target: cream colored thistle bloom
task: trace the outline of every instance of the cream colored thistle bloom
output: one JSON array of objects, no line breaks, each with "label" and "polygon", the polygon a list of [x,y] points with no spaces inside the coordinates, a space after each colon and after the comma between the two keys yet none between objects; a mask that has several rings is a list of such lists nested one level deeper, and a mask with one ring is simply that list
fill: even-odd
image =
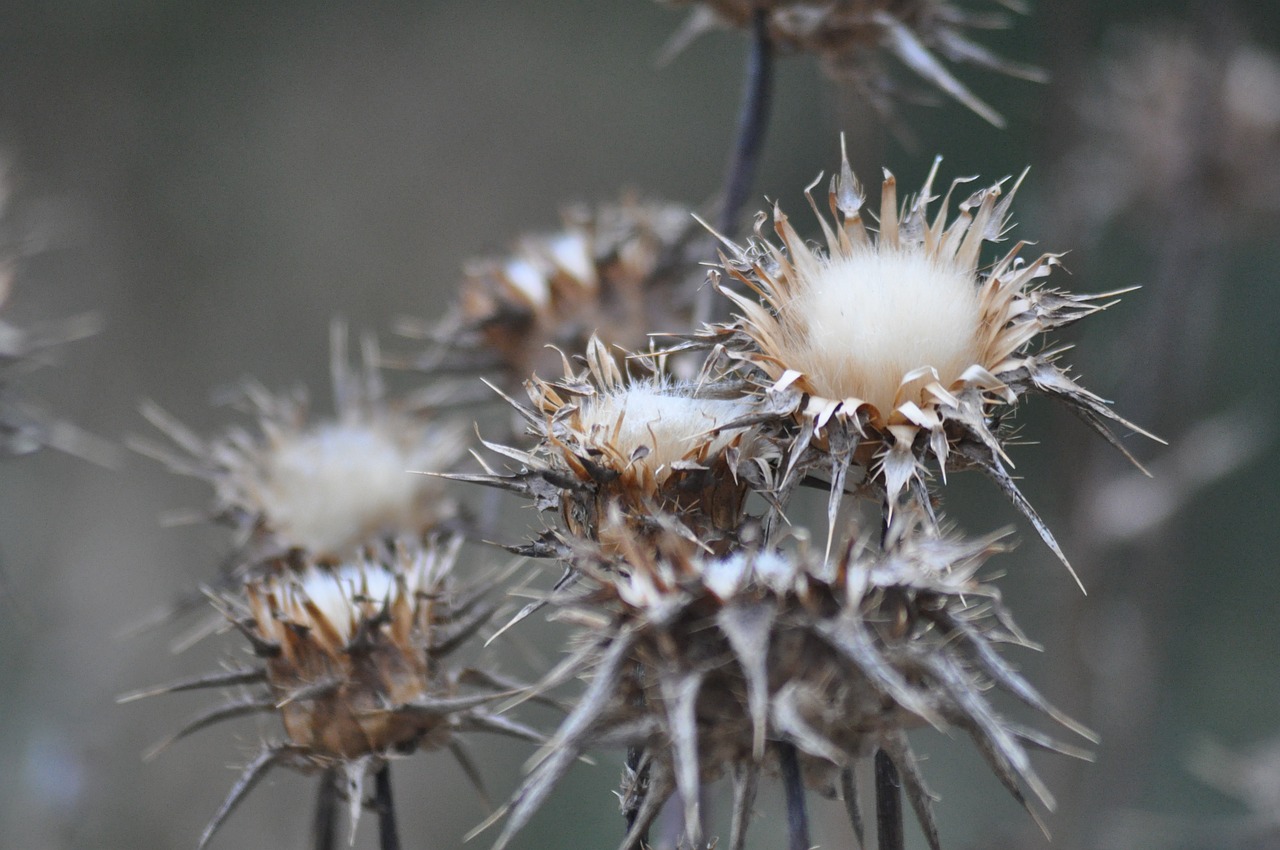
[{"label": "cream colored thistle bloom", "polygon": [[576,373],[566,364],[565,380],[553,384],[535,377],[526,383],[530,406],[511,401],[539,442],[530,452],[486,442],[487,447],[523,465],[517,474],[458,475],[453,477],[509,489],[534,498],[541,509],[557,512],[570,535],[600,542],[602,521],[612,508],[617,508],[634,529],[655,529],[664,518],[673,518],[691,539],[719,552],[732,541],[745,517],[746,500],[750,490],[772,488],[772,463],[779,453],[766,430],[727,426],[750,416],[756,405],[735,386],[681,382],[664,376],[661,362],[651,362],[652,373],[643,377],[624,372],[599,338],[592,336],[586,348],[586,369]]},{"label": "cream colored thistle bloom", "polygon": [[1035,526],[1048,545],[1066,562],[1052,535],[1020,493],[1005,468],[1011,464],[1000,442],[999,415],[1032,391],[1057,398],[1123,452],[1107,421],[1146,434],[1113,413],[1107,402],[1077,385],[1057,359],[1063,348],[1038,348],[1040,336],[1105,308],[1116,293],[1075,295],[1042,285],[1061,255],[1047,253],[1025,262],[1020,241],[991,265],[983,265],[983,243],[1000,241],[1009,228],[1008,210],[1021,178],[1005,196],[1000,182],[968,196],[948,222],[954,183],[931,219],[936,161],[920,193],[899,206],[895,178],[885,172],[877,231],[868,229],[862,218],[863,194],[845,158],[828,194],[835,227],[814,206],[826,245],[806,245],[777,206],[772,217],[780,246],[760,236],[744,248],[725,240],[729,255],[720,257],[723,271],[755,293],[759,299],[720,287],[742,313],[735,322],[707,329],[702,342],[719,345],[754,375],[775,414],[798,423],[783,489],[797,485],[802,469],[827,464],[832,477],[831,519],[833,523],[849,466],[861,466],[891,512],[906,491],[919,505],[929,505],[927,460],[932,457],[944,479],[949,466],[978,467],[992,477]]},{"label": "cream colored thistle bloom", "polygon": [[607,345],[635,349],[647,346],[650,331],[691,328],[691,302],[685,284],[690,265],[681,261],[681,247],[698,228],[688,209],[681,205],[624,196],[620,201],[592,206],[574,206],[564,212],[564,228],[556,233],[523,236],[507,257],[479,260],[469,264],[452,315],[430,333],[443,343],[417,362],[429,370],[444,367],[476,370],[497,376],[507,388],[518,387],[532,372],[548,373],[559,365],[555,348],[570,357],[584,355],[589,337],[599,335]]},{"label": "cream colored thistle bloom", "polygon": [[332,369],[336,414],[330,419],[312,419],[304,394],[278,396],[253,383],[244,390],[247,403],[256,418],[257,432],[237,427],[209,441],[199,436],[152,404],[144,408],[144,415],[174,441],[184,454],[143,442],[135,447],[161,460],[174,471],[208,480],[216,492],[211,514],[238,530],[241,565],[251,566],[297,552],[319,562],[335,563],[356,555],[362,546],[401,536],[424,537],[456,514],[440,480],[414,474],[410,470],[450,468],[464,454],[466,427],[460,422],[435,420],[395,406],[387,400],[376,367],[378,356],[372,340],[366,340],[361,371],[348,365],[345,328],[335,327],[332,343]]},{"label": "cream colored thistle bloom", "polygon": [[412,541],[330,567],[310,562],[296,570],[250,579],[242,588],[226,592],[215,604],[251,644],[256,662],[125,696],[122,701],[177,691],[246,685],[248,691],[201,713],[149,752],[149,758],[175,741],[215,723],[247,715],[277,715],[283,728],[284,739],[264,743],[205,830],[198,845],[202,849],[247,793],[273,767],[286,766],[340,780],[348,803],[352,838],[364,800],[363,780],[397,755],[448,747],[470,775],[472,764],[460,747],[459,736],[469,731],[487,731],[541,743],[543,737],[512,718],[492,713],[485,706],[510,692],[513,684],[494,674],[458,666],[452,655],[488,621],[496,607],[482,598],[499,583],[492,576],[470,588],[458,587],[452,574],[461,540],[456,539],[424,546]]}]

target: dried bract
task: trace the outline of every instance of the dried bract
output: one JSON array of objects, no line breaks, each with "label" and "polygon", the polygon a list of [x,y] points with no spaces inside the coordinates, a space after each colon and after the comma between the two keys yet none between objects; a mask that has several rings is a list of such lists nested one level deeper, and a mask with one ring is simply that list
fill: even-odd
[{"label": "dried bract", "polygon": [[933,522],[902,512],[896,520],[881,551],[853,544],[832,564],[803,551],[741,550],[725,557],[710,556],[678,535],[656,540],[635,538],[616,555],[581,556],[574,562],[583,579],[551,600],[560,617],[582,623],[577,650],[541,684],[549,688],[586,669],[588,686],[513,799],[499,849],[524,825],[580,753],[593,746],[642,746],[645,756],[623,798],[636,817],[623,848],[635,847],[666,799],[677,792],[685,805],[687,838],[698,847],[700,786],[722,775],[731,775],[736,789],[731,850],[742,848],[757,776],[776,767],[780,746],[795,746],[807,783],[834,794],[853,774],[842,775],[857,760],[883,748],[893,759],[931,845],[938,846],[931,804],[904,731],[924,724],[961,729],[971,737],[1004,785],[1026,806],[1025,786],[1049,809],[1054,803],[1032,768],[1024,747],[1034,745],[1077,753],[999,716],[985,694],[993,685],[1078,733],[1089,734],[1047,704],[996,650],[997,644],[1025,644],[992,588],[977,581],[973,574],[997,546],[995,537],[970,542],[938,535]]},{"label": "dried bract", "polygon": [[877,107],[890,112],[894,100],[900,100],[898,86],[884,60],[888,54],[936,89],[946,94],[994,125],[1003,127],[1005,120],[954,76],[943,61],[972,64],[997,72],[1035,81],[1044,81],[1044,72],[997,56],[972,38],[971,31],[1008,27],[1008,19],[1003,10],[973,11],[958,3],[941,0],[839,0],[773,0],[761,4],[750,0],[675,0],[682,4],[696,3],[699,7],[674,41],[672,49],[682,47],[699,34],[718,25],[749,27],[757,10],[764,10],[771,41],[785,49],[818,55],[829,77],[857,85]]},{"label": "dried bract", "polygon": [[305,772],[322,771],[342,778],[349,804],[353,831],[362,803],[362,780],[394,756],[448,746],[470,772],[471,768],[455,737],[464,731],[483,730],[539,742],[542,737],[518,722],[492,713],[485,707],[510,691],[509,684],[491,675],[449,665],[449,657],[481,628],[495,609],[484,597],[490,581],[469,589],[456,587],[452,574],[460,540],[426,546],[410,543],[334,567],[310,564],[298,572],[249,580],[241,592],[223,594],[217,605],[251,644],[258,663],[143,692],[132,697],[217,686],[248,685],[250,691],[200,714],[151,752],[221,720],[251,714],[278,714],[285,733],[283,742],[267,744],[207,829],[199,844],[202,848],[256,778],[252,771],[283,763]]},{"label": "dried bract", "polygon": [[951,195],[963,181],[953,183],[936,214],[929,218],[937,161],[919,194],[899,207],[895,178],[885,172],[877,233],[862,221],[863,195],[846,160],[829,188],[834,228],[808,196],[825,236],[825,248],[806,245],[777,206],[772,217],[780,246],[761,235],[744,247],[725,240],[722,270],[759,297],[719,288],[742,313],[735,321],[704,330],[700,343],[716,347],[757,381],[769,410],[798,424],[781,489],[793,488],[807,469],[826,465],[832,477],[830,516],[833,524],[848,469],[854,464],[869,475],[891,513],[905,492],[926,508],[929,457],[945,477],[948,465],[980,468],[995,480],[1061,558],[1058,545],[1005,471],[1009,460],[1001,444],[1000,418],[1028,392],[1053,396],[1124,452],[1107,422],[1145,433],[1113,413],[1107,402],[1078,385],[1057,359],[1063,348],[1036,349],[1040,336],[1105,308],[1116,293],[1077,296],[1040,283],[1060,261],[1053,253],[1023,262],[1021,241],[987,268],[982,266],[982,245],[1000,240],[1009,228],[1008,211],[1018,184],[1002,198],[1002,182],[978,191],[959,204],[959,214],[948,222]]},{"label": "dried bract", "polygon": [[441,480],[412,472],[451,469],[464,454],[466,429],[461,421],[434,421],[421,414],[397,408],[387,400],[376,367],[377,353],[371,341],[366,341],[363,371],[353,372],[347,362],[344,330],[335,330],[332,367],[336,415],[329,419],[313,420],[304,393],[276,396],[254,383],[245,388],[244,397],[256,422],[256,431],[237,427],[213,439],[202,438],[155,406],[143,408],[149,420],[168,435],[182,452],[148,443],[134,443],[138,449],[161,460],[174,471],[208,480],[215,490],[211,515],[235,528],[239,537],[236,567],[253,571],[257,566],[293,553],[321,562],[338,563],[357,554],[362,546],[401,536],[426,537],[455,515],[457,506],[446,497]]},{"label": "dried bract", "polygon": [[509,387],[517,386],[532,372],[552,373],[558,366],[558,355],[546,347],[553,346],[569,356],[584,354],[588,338],[596,333],[609,344],[632,349],[645,348],[650,331],[679,332],[691,326],[691,306],[685,282],[691,268],[682,255],[685,241],[698,230],[689,210],[681,205],[624,198],[620,203],[570,209],[565,215],[565,229],[554,235],[522,238],[509,259],[475,262],[467,271],[453,316],[436,333],[442,340],[440,348],[421,359],[420,365],[431,369],[462,368],[495,374]]}]

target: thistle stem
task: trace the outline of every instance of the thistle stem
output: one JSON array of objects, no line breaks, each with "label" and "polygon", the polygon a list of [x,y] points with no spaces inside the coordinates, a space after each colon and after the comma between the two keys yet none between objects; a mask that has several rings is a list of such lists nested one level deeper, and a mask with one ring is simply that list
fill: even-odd
[{"label": "thistle stem", "polygon": [[398,834],[394,804],[392,794],[389,764],[385,764],[375,773],[375,794],[374,801],[379,823],[379,842],[380,850],[400,850],[401,846]]},{"label": "thistle stem", "polygon": [[904,833],[900,778],[896,767],[887,753],[881,749],[877,749],[874,760],[875,768],[877,838],[879,850],[904,850]]},{"label": "thistle stem", "polygon": [[779,759],[787,812],[788,836],[788,850],[809,850],[810,845],[807,814],[804,796],[804,786],[795,745],[788,742],[778,744]]},{"label": "thistle stem", "polygon": [[[733,238],[740,212],[750,192],[768,124],[772,98],[773,76],[773,48],[769,37],[767,11],[758,7],[753,16],[751,41],[744,72],[744,87],[733,149],[726,174],[721,207],[716,223],[719,231],[727,237]],[[708,286],[699,290],[695,319],[703,323],[712,319],[713,292]]]},{"label": "thistle stem", "polygon": [[[645,751],[643,747],[629,747],[624,764],[633,783],[630,799],[623,813],[627,835],[631,834],[648,791],[647,786],[648,765],[642,766]],[[642,847],[648,843],[648,832],[647,828],[639,835],[639,843]]]},{"label": "thistle stem", "polygon": [[337,843],[337,821],[338,815],[337,796],[337,776],[331,769],[322,773],[319,782],[313,826],[313,850],[335,850]]},{"label": "thistle stem", "polygon": [[767,11],[759,7],[753,14],[751,36],[752,40],[746,63],[744,90],[739,114],[736,138],[726,178],[721,211],[717,222],[720,230],[727,235],[732,235],[740,211],[750,191],[768,123],[772,97],[773,69],[773,51],[768,32]]}]

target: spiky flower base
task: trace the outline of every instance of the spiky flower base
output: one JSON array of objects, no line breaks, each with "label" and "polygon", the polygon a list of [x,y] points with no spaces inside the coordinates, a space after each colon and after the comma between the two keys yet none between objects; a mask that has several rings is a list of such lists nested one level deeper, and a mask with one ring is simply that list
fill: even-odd
[{"label": "spiky flower base", "polygon": [[882,551],[854,544],[832,565],[803,552],[743,551],[721,558],[710,557],[676,534],[657,542],[639,540],[620,557],[578,557],[574,563],[584,580],[552,600],[561,616],[581,624],[578,649],[540,685],[549,688],[587,668],[589,685],[515,796],[496,848],[502,848],[529,819],[578,756],[593,746],[630,746],[645,753],[623,794],[635,817],[622,848],[635,848],[666,799],[677,793],[685,806],[687,839],[696,847],[702,838],[699,808],[701,784],[730,773],[736,790],[730,850],[742,849],[757,776],[777,770],[780,747],[795,746],[806,781],[836,795],[844,770],[879,748],[893,758],[931,847],[939,846],[929,797],[904,732],[914,726],[957,727],[969,735],[1010,792],[1031,811],[1024,786],[1048,809],[1054,801],[1029,764],[1026,745],[1080,752],[1000,717],[985,694],[994,685],[1082,736],[1090,734],[1054,709],[995,651],[996,644],[1026,644],[992,590],[973,576],[987,556],[998,549],[995,538],[967,541],[938,536],[929,523],[903,513],[895,520]]},{"label": "spiky flower base", "polygon": [[284,728],[284,741],[264,744],[202,835],[202,848],[247,792],[270,768],[281,765],[324,774],[324,782],[340,781],[349,804],[352,834],[364,800],[362,790],[365,777],[379,771],[390,758],[422,749],[449,748],[475,782],[480,778],[460,745],[460,735],[477,729],[537,742],[544,738],[524,725],[487,709],[495,700],[520,688],[496,675],[450,665],[449,656],[488,621],[495,607],[483,599],[494,584],[490,579],[470,589],[456,587],[451,575],[460,540],[424,547],[409,542],[377,557],[331,567],[312,565],[295,574],[274,575],[248,581],[242,593],[225,593],[217,606],[249,642],[259,663],[156,688],[126,698],[210,687],[252,686],[255,690],[202,712],[151,751],[152,756],[179,739],[219,721],[252,714],[277,714]]}]

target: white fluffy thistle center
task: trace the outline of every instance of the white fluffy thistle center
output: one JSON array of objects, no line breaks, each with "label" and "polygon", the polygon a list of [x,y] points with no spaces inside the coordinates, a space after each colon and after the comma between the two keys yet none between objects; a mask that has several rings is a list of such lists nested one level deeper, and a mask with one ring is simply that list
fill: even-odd
[{"label": "white fluffy thistle center", "polygon": [[388,435],[370,427],[333,425],[286,440],[267,456],[261,496],[273,524],[292,543],[321,554],[342,554],[370,533],[385,528],[394,528],[412,521],[423,478],[407,472],[416,461]]},{"label": "white fluffy thistle center", "polygon": [[747,404],[736,401],[690,397],[675,388],[639,384],[620,391],[603,394],[585,402],[580,410],[581,424],[591,443],[610,446],[619,455],[658,474],[669,472],[675,462],[682,460],[699,447],[706,446],[708,455],[715,455],[732,441],[733,434],[708,435],[709,431],[746,415],[750,408]]},{"label": "white fluffy thistle center", "polygon": [[[895,398],[906,374],[922,367],[933,367],[943,386],[948,386],[978,359],[977,338],[981,317],[977,286],[971,274],[916,251],[871,247],[821,261],[820,271],[796,287],[794,298],[784,306],[780,317],[786,367],[801,371],[820,394],[833,399],[857,398],[872,404],[884,415],[896,407]],[[897,402],[920,401],[920,389],[933,378],[913,379]]]}]

